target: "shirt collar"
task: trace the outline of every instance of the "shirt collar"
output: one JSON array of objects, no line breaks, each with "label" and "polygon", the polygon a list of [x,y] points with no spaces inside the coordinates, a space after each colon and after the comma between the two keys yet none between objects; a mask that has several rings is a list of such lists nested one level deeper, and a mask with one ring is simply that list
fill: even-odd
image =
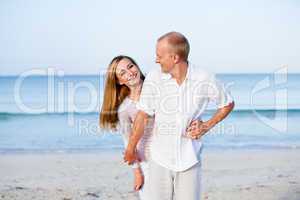
[{"label": "shirt collar", "polygon": [[164,80],[168,80],[172,78],[171,74],[162,72],[161,78]]},{"label": "shirt collar", "polygon": [[196,66],[189,62],[187,74],[187,79],[194,80],[198,80],[199,78],[195,70]]}]

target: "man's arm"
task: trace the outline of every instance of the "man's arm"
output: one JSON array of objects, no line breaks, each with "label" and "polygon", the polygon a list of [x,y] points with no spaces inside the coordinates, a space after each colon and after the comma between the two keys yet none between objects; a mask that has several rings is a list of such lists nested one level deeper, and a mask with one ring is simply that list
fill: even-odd
[{"label": "man's arm", "polygon": [[124,160],[126,163],[127,161],[129,165],[134,163],[133,162],[136,160],[138,160],[138,158],[136,154],[136,147],[138,143],[144,132],[144,130],[148,120],[149,115],[142,111],[138,111],[138,112],[134,121],[132,131],[126,150],[125,149]]},{"label": "man's arm", "polygon": [[205,122],[204,122],[197,120],[192,121],[190,125],[187,130],[187,135],[193,139],[198,139],[202,136],[212,128],[218,123],[221,121],[233,110],[234,106],[234,102],[233,102],[229,104],[228,105],[218,109],[214,115],[213,114],[212,118]]}]

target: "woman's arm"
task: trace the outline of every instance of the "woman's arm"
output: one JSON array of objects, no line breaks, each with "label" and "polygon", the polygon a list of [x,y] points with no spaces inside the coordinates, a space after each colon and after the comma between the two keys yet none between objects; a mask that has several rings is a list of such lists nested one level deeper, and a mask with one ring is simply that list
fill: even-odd
[{"label": "woman's arm", "polygon": [[[132,121],[129,116],[129,113],[125,111],[121,112],[118,112],[119,124],[119,131],[121,132],[123,140],[124,147],[125,149],[128,145],[132,131]],[[138,160],[133,163],[132,168],[140,168]]]},{"label": "woman's arm", "polygon": [[136,147],[141,137],[143,136],[145,127],[147,123],[149,117],[146,112],[140,111],[139,111],[134,121],[133,128],[128,144],[125,152],[124,159],[125,162],[128,162],[129,165],[133,164],[134,162],[138,160],[138,157],[136,153]]},{"label": "woman's arm", "polygon": [[[128,112],[120,112],[119,114],[118,112],[119,122],[119,129],[122,135],[123,143],[125,148],[127,147],[132,130],[131,125],[132,127],[132,122],[128,114]],[[144,183],[144,178],[142,170],[138,161],[136,161],[132,166],[133,170],[134,180],[134,190],[137,191],[141,189]]]}]

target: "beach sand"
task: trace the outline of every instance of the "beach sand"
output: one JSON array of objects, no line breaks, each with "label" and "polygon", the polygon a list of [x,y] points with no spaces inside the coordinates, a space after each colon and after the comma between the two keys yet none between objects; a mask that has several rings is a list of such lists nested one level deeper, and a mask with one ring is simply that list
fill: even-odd
[{"label": "beach sand", "polygon": [[[116,200],[120,199],[133,200],[137,199],[137,195],[133,190],[133,182],[132,169],[122,162],[122,151],[97,151],[99,152],[49,153],[5,153],[0,154],[0,199],[18,199],[22,200],[41,199],[61,200],[86,199],[107,199]],[[202,178],[203,188],[202,193],[203,199],[220,200],[239,200],[243,199],[248,200],[258,199],[275,200],[300,200],[300,149],[270,150],[239,150],[206,150],[202,153],[203,179]]]}]

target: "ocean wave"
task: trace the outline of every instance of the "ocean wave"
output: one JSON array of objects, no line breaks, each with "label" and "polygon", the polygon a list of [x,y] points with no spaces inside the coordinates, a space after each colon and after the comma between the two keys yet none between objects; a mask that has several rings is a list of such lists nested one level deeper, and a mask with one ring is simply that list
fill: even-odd
[{"label": "ocean wave", "polygon": [[[0,116],[17,116],[15,115],[29,116],[48,115],[66,115],[70,114],[75,115],[97,115],[100,113],[98,112],[93,111],[91,112],[45,112],[35,113],[17,112],[0,112]],[[277,112],[290,112],[288,113],[295,112],[300,112],[300,108],[294,108],[292,109],[235,109],[231,112],[234,113],[251,113],[256,112],[260,113]],[[211,109],[212,110],[208,110],[203,114],[209,114],[216,111]]]},{"label": "ocean wave", "polygon": [[[97,147],[97,148],[86,146],[88,147],[74,148],[67,148],[69,147],[61,148],[32,148],[28,147],[20,148],[0,148],[0,154],[13,153],[74,153],[83,152],[116,151],[121,151],[125,148],[124,147],[121,143],[120,145],[116,145]],[[228,150],[233,149],[231,150],[246,149],[263,149],[261,150],[268,149],[300,149],[300,144],[294,144],[296,143],[290,144],[291,143],[281,144],[254,144],[256,143],[249,144],[242,143],[238,144],[204,144],[203,147],[204,150]]]}]

